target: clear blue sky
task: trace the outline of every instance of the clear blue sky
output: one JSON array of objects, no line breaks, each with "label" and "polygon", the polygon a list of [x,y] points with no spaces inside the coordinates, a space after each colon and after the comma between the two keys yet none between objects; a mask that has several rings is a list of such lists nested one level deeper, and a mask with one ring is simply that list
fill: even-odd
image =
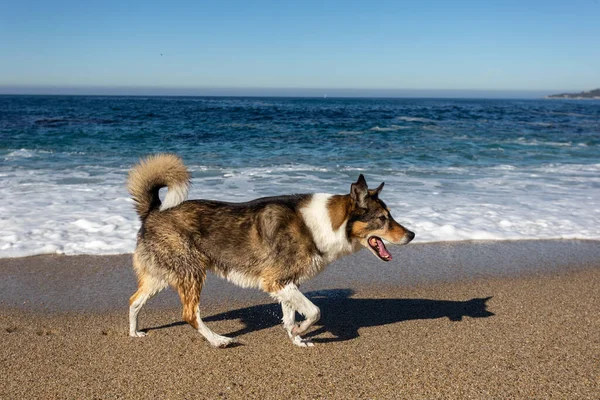
[{"label": "clear blue sky", "polygon": [[494,1],[297,1],[168,1],[22,1],[0,0],[0,87],[142,87],[165,88],[215,87],[244,88],[297,88],[531,90],[584,90],[600,86],[600,0]]}]

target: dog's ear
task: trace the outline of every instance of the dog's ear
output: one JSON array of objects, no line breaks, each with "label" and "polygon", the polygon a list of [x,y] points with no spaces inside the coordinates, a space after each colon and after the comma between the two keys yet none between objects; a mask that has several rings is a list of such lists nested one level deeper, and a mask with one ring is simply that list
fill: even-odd
[{"label": "dog's ear", "polygon": [[359,207],[366,208],[366,198],[369,193],[367,183],[363,175],[361,173],[357,181],[357,182],[352,184],[350,193],[352,200],[354,200]]},{"label": "dog's ear", "polygon": [[376,189],[370,190],[368,191],[370,196],[375,198],[378,197],[379,193],[381,192],[383,188],[385,183],[383,181]]}]

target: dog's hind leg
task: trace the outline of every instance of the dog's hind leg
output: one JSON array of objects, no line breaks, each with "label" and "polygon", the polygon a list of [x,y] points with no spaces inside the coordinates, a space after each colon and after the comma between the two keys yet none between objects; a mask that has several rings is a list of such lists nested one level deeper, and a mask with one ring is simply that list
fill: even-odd
[{"label": "dog's hind leg", "polygon": [[[288,284],[282,289],[276,292],[272,292],[271,296],[278,300],[282,305],[284,327],[285,327],[293,343],[301,347],[309,347],[314,345],[310,340],[302,339],[300,335],[306,332],[310,326],[320,319],[320,309],[315,305],[299,291],[298,287],[294,284]],[[306,318],[299,325],[294,322],[296,310]]]},{"label": "dog's hind leg", "polygon": [[207,339],[210,344],[215,347],[225,347],[235,342],[235,339],[216,334],[205,325],[200,316],[199,310],[200,296],[205,277],[203,275],[201,278],[183,281],[179,283],[177,289],[183,305],[183,319]]},{"label": "dog's hind leg", "polygon": [[296,326],[295,317],[295,310],[289,304],[285,302],[281,302],[281,304],[283,315],[282,321],[285,329],[290,337],[292,339],[292,329]]},{"label": "dog's hind leg", "polygon": [[154,277],[148,274],[142,274],[138,277],[138,290],[131,297],[129,301],[130,306],[129,313],[129,335],[132,337],[142,337],[146,335],[146,333],[137,330],[138,320],[138,314],[142,307],[149,299],[162,290],[168,285],[167,282],[160,278]]}]

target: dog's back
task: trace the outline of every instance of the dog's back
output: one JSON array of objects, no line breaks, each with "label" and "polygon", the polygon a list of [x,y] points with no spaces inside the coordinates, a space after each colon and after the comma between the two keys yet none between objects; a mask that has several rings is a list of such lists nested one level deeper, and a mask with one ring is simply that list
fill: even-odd
[{"label": "dog's back", "polygon": [[317,273],[315,262],[321,256],[300,211],[301,207],[310,199],[311,195],[292,195],[259,199],[246,203],[230,203],[202,200],[189,200],[163,211],[158,208],[148,213],[139,232],[136,253],[148,263],[152,263],[152,269],[168,271],[169,283],[176,286],[179,280],[210,270],[243,286],[260,288],[268,292],[279,289],[291,282],[298,282]]}]

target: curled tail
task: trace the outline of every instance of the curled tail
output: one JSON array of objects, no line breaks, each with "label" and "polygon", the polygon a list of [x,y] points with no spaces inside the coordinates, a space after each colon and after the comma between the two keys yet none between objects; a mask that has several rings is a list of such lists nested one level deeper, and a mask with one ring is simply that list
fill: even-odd
[{"label": "curled tail", "polygon": [[[164,210],[178,205],[187,199],[190,180],[190,175],[182,160],[178,156],[171,154],[156,154],[148,157],[142,160],[130,170],[127,185],[130,194],[135,202],[135,208],[142,221],[146,219],[150,212],[158,208]],[[169,187],[163,204],[159,197],[159,190],[164,187]]]}]

